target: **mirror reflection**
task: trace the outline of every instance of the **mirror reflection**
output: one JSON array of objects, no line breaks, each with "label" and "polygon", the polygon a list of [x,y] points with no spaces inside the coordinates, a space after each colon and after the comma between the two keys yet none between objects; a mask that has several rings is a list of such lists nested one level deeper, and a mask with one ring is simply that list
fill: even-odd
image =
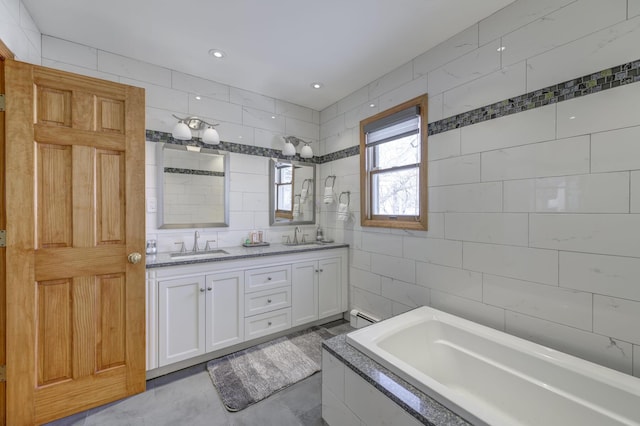
[{"label": "mirror reflection", "polygon": [[159,228],[169,229],[175,228],[214,227],[228,226],[229,161],[228,154],[205,148],[190,147],[172,144],[158,144],[158,214]]},{"label": "mirror reflection", "polygon": [[270,165],[270,225],[315,224],[315,164],[284,160],[271,160]]}]

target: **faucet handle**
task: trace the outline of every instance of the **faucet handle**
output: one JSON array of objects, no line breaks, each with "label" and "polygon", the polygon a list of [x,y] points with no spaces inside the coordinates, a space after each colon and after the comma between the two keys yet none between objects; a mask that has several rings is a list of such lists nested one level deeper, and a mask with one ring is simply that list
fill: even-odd
[{"label": "faucet handle", "polygon": [[207,240],[206,242],[205,249],[203,250],[207,251],[212,250],[212,246],[211,248],[210,243],[215,242],[217,241],[215,240]]},{"label": "faucet handle", "polygon": [[186,252],[186,248],[185,247],[184,242],[176,242],[173,244],[179,244],[180,246],[180,253],[184,253]]}]

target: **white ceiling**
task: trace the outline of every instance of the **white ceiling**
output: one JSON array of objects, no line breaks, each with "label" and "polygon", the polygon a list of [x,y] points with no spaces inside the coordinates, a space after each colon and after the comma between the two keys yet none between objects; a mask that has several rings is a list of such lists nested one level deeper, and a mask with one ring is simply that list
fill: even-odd
[{"label": "white ceiling", "polygon": [[[378,78],[503,7],[514,0],[328,0],[313,2],[306,0],[191,0],[172,1],[128,0],[91,1],[83,0],[22,0],[42,33],[133,58],[315,109],[321,110]],[[212,48],[222,49],[228,55],[219,61],[207,53]],[[310,87],[313,81],[321,81],[325,86],[318,91]]]}]

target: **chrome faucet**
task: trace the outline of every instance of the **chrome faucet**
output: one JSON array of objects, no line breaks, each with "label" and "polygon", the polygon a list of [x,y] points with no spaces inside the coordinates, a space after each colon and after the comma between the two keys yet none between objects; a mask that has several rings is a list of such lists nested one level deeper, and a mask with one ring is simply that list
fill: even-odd
[{"label": "chrome faucet", "polygon": [[296,226],[294,230],[294,235],[293,244],[297,244],[299,243],[297,235],[298,235],[298,232],[302,232],[301,228],[298,226]]},{"label": "chrome faucet", "polygon": [[192,250],[192,252],[199,252],[198,239],[200,236],[199,232],[196,229],[194,236],[194,244]]}]

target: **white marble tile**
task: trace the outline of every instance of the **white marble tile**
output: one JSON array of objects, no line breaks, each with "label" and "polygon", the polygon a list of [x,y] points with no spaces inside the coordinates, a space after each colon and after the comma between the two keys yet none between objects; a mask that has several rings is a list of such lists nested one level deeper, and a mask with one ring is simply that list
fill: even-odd
[{"label": "white marble tile", "polygon": [[93,70],[97,70],[97,61],[98,53],[97,49],[87,46],[72,42],[49,36],[44,35],[42,38],[42,57],[48,59],[58,62],[62,62],[84,68]]},{"label": "white marble tile", "polygon": [[524,213],[445,213],[445,238],[451,240],[469,241],[478,242],[522,246],[528,246],[528,214]]},{"label": "white marble tile", "polygon": [[445,132],[439,133],[434,135],[428,136],[428,159],[431,161],[447,158],[459,156],[461,152],[461,132],[459,128]]},{"label": "white marble tile", "polygon": [[635,344],[640,344],[640,327],[636,326],[640,323],[640,302],[598,295],[594,295],[593,310],[593,324],[594,332],[626,341]]},{"label": "white marble tile", "polygon": [[579,0],[518,29],[502,37],[502,43],[507,49],[501,53],[503,66],[519,62],[525,59],[577,39],[626,19],[626,0],[611,0],[604,9],[600,0]]},{"label": "white marble tile", "polygon": [[429,72],[428,77],[428,93],[438,94],[455,87],[488,74],[500,68],[500,54],[497,50],[500,44],[498,39],[468,53],[463,56],[448,63],[441,67]]},{"label": "white marble tile", "polygon": [[640,272],[640,259],[627,257],[615,256],[597,255],[582,253],[566,252],[560,251],[560,267],[559,276],[560,286],[614,297],[640,301],[640,287],[637,283]]},{"label": "white marble tile", "polygon": [[535,179],[526,179],[524,180],[513,180],[504,182],[503,195],[504,199],[503,208],[505,212],[530,212],[535,211],[535,205],[536,201],[535,192]]},{"label": "white marble tile", "polygon": [[[237,153],[231,153],[230,156],[231,156],[229,165],[231,173],[237,173],[253,175],[258,175],[263,178],[267,178],[269,171],[269,158],[265,157],[254,156]],[[256,190],[249,187],[246,192],[255,192]]]},{"label": "white marble tile", "polygon": [[630,205],[630,209],[631,213],[640,213],[640,171],[632,171],[631,174],[631,185],[630,198],[631,196]]},{"label": "white marble tile", "polygon": [[447,266],[462,268],[462,243],[459,241],[451,241],[442,239],[411,237],[408,236],[403,239],[403,254],[405,258],[410,259]]},{"label": "white marble tile", "polygon": [[189,114],[212,118],[216,123],[221,121],[238,124],[243,124],[243,112],[241,106],[222,101],[215,99],[202,96],[200,100],[195,99],[195,94],[189,94]]},{"label": "white marble tile", "polygon": [[512,279],[488,274],[483,275],[483,302],[495,306],[523,314],[590,331],[592,327],[592,293],[565,289],[553,286]]},{"label": "white marble tile", "polygon": [[392,235],[388,233],[368,232],[362,232],[362,246],[363,250],[375,253],[398,257],[402,257],[403,242],[401,237]]},{"label": "white marble tile", "polygon": [[323,124],[320,128],[320,139],[325,139],[331,136],[338,135],[346,130],[345,121],[345,114],[340,114],[335,117],[329,120]]},{"label": "white marble tile", "polygon": [[[293,135],[302,139],[306,141],[316,142],[319,138],[319,125],[309,122],[287,117],[284,117],[285,123],[285,131],[286,135]],[[314,143],[312,149],[315,149],[318,145]],[[299,150],[303,146],[298,146]]]},{"label": "white marble tile", "polygon": [[531,214],[530,219],[530,246],[534,247],[590,253],[640,257],[640,215],[634,214]]},{"label": "white marble tile", "polygon": [[640,378],[640,345],[633,345],[633,373],[632,371],[633,376],[638,377]]},{"label": "white marble tile", "polygon": [[230,191],[246,192],[263,191],[268,193],[268,180],[265,175],[249,173],[243,170],[243,172],[230,172]]},{"label": "white marble tile", "polygon": [[554,285],[558,285],[558,252],[553,250],[545,250],[533,248],[477,243],[463,242],[463,267],[468,270],[482,272],[501,276]]},{"label": "white marble tile", "polygon": [[632,368],[632,345],[628,343],[605,336],[588,332],[571,327],[547,321],[512,312],[506,311],[506,332],[534,342],[587,360],[625,373],[630,375]]},{"label": "white marble tile", "polygon": [[[380,111],[378,102],[373,103],[369,101],[358,106],[353,108],[345,113],[345,127],[353,131],[357,130],[359,133],[359,127],[360,121],[364,119],[372,116],[376,114]],[[373,104],[373,107],[369,106]]]},{"label": "white marble tile", "polygon": [[640,84],[629,84],[623,86],[582,97],[562,102],[557,104],[557,133],[559,138],[605,131],[626,127],[640,125],[640,115],[636,114],[640,106]]},{"label": "white marble tile", "polygon": [[77,74],[101,79],[116,82],[120,82],[120,78],[116,75],[98,71],[94,69],[85,68],[54,60],[43,58],[41,62],[42,66],[57,69],[63,71],[71,72]]},{"label": "white marble tile", "polygon": [[529,92],[569,80],[617,65],[633,61],[639,58],[636,51],[637,41],[640,37],[640,17],[617,24],[541,54],[527,59],[527,84],[526,91]]},{"label": "white marble tile", "polygon": [[[382,280],[382,296],[399,303],[405,306],[413,308],[429,304],[429,290],[423,286],[383,277]],[[393,315],[397,315],[395,311]]]},{"label": "white marble tile", "polygon": [[285,133],[285,118],[266,111],[261,110],[248,107],[242,107],[242,124],[249,126],[281,133]]},{"label": "white marble tile", "polygon": [[275,103],[276,113],[287,117],[309,122],[314,123],[319,125],[319,114],[315,116],[314,112],[318,112],[309,108],[281,100],[277,99],[276,98]]},{"label": "white marble tile", "polygon": [[338,101],[336,105],[336,116],[344,113],[369,101],[369,90],[367,86],[366,86],[359,89]]},{"label": "white marble tile", "polygon": [[171,87],[171,70],[144,62],[122,56],[99,50],[98,51],[98,70],[128,78],[153,84],[166,87]]},{"label": "white marble tile", "polygon": [[598,133],[591,135],[591,170],[593,173],[602,172],[628,170],[640,169],[640,145],[637,140],[640,140],[640,126],[631,127]]},{"label": "white marble tile", "polygon": [[194,94],[203,96],[225,102],[229,102],[230,96],[230,86],[213,81],[172,70],[172,88]]},{"label": "white marble tile", "polygon": [[428,123],[432,123],[441,120],[444,116],[444,105],[443,107],[444,99],[444,93],[435,95],[429,94],[428,99],[428,115],[427,119]]},{"label": "white marble tile", "polygon": [[476,183],[480,182],[480,154],[468,155],[428,162],[428,184],[430,187],[435,186]]},{"label": "white marble tile", "polygon": [[371,253],[359,249],[352,246],[350,252],[350,266],[359,269],[366,270],[370,270],[371,266]]},{"label": "white marble tile", "polygon": [[629,172],[617,172],[548,178],[536,180],[536,212],[599,213],[629,213]]},{"label": "white marble tile", "polygon": [[375,294],[381,294],[381,276],[372,272],[358,268],[352,267],[350,270],[350,285],[351,285]]},{"label": "white marble tile", "polygon": [[[146,106],[156,108],[167,110],[187,111],[189,108],[189,98],[187,93],[172,89],[144,81],[137,80],[121,77],[120,80],[121,83],[144,88],[145,90],[145,94]],[[168,111],[166,115],[170,116],[171,115]]]},{"label": "white marble tile", "polygon": [[[399,87],[383,94],[378,97],[378,104],[381,111],[392,108],[404,102],[427,93],[428,93],[428,80],[427,76],[423,76],[411,81],[410,81]],[[430,121],[428,117],[428,123]]]},{"label": "white marble tile", "polygon": [[556,176],[588,173],[590,162],[590,143],[588,135],[576,137],[504,149],[482,153],[482,181],[489,181],[519,179],[537,177]]},{"label": "white marble tile", "polygon": [[479,47],[478,40],[478,28],[476,24],[457,34],[417,57],[413,61],[414,79],[426,75],[430,72],[467,53],[471,52]]},{"label": "white marble tile", "polygon": [[369,99],[376,98],[384,94],[396,89],[413,80],[413,63],[408,62],[391,71],[368,85],[368,95]]},{"label": "white marble tile", "polygon": [[483,20],[479,24],[479,40],[481,45],[505,35],[546,15],[576,0],[529,0],[527,1],[517,1],[512,3]]},{"label": "white marble tile", "polygon": [[476,301],[435,290],[431,290],[430,294],[431,306],[435,308],[498,330],[503,331],[505,327],[504,314],[504,309],[499,308]]},{"label": "white marble tile", "polygon": [[556,105],[550,105],[542,107],[464,127],[461,130],[461,144],[463,154],[473,153],[528,144],[555,139],[556,127]]},{"label": "white marble tile", "polygon": [[275,114],[275,99],[256,93],[234,87],[230,87],[230,102],[251,108]]},{"label": "white marble tile", "polygon": [[478,301],[482,301],[482,274],[472,271],[420,262],[416,262],[416,276],[417,284],[443,292]]},{"label": "white marble tile", "polygon": [[440,187],[429,187],[429,210],[432,212],[498,212],[502,211],[502,183],[498,182],[446,186]]},{"label": "white marble tile", "polygon": [[[256,139],[257,139],[256,135],[260,129],[254,129],[253,127],[245,126],[239,124],[220,121],[214,118],[212,121],[220,124],[216,128],[222,141],[231,142],[248,145],[262,146],[257,143]],[[270,145],[266,147],[273,147]],[[280,148],[281,144],[277,146]]]},{"label": "white marble tile", "polygon": [[407,259],[400,257],[396,257],[374,253],[371,254],[371,271],[383,277],[387,277],[408,283],[415,283],[416,279],[415,265],[415,261],[411,259]]},{"label": "white marble tile", "polygon": [[[640,0],[628,0],[628,19],[630,19],[636,16],[640,15]],[[639,364],[640,362],[640,357],[639,359]],[[640,372],[637,374],[640,375]]]},{"label": "white marble tile", "polygon": [[[444,238],[444,213],[429,212],[428,217],[428,230],[424,235],[431,238]],[[411,231],[406,231],[411,235]]]},{"label": "white marble tile", "polygon": [[444,109],[443,116],[446,118],[500,101],[526,93],[526,78],[527,74],[525,64],[525,60],[510,66],[504,67],[485,76],[449,90],[444,93]]},{"label": "white marble tile", "polygon": [[350,301],[352,309],[357,309],[367,313],[377,318],[383,319],[390,318],[393,314],[392,309],[393,303],[392,301],[381,296],[355,287],[351,287],[351,296]]},{"label": "white marble tile", "polygon": [[[359,143],[358,136],[359,138],[359,130],[353,129],[348,129],[338,134],[328,137],[325,141],[325,145],[324,152],[320,153],[324,155],[336,152],[353,146],[357,146]],[[315,148],[314,151],[315,154]]]},{"label": "white marble tile", "polygon": [[337,103],[335,103],[320,111],[320,124],[323,124],[330,120],[335,118],[338,114],[337,107]]}]

